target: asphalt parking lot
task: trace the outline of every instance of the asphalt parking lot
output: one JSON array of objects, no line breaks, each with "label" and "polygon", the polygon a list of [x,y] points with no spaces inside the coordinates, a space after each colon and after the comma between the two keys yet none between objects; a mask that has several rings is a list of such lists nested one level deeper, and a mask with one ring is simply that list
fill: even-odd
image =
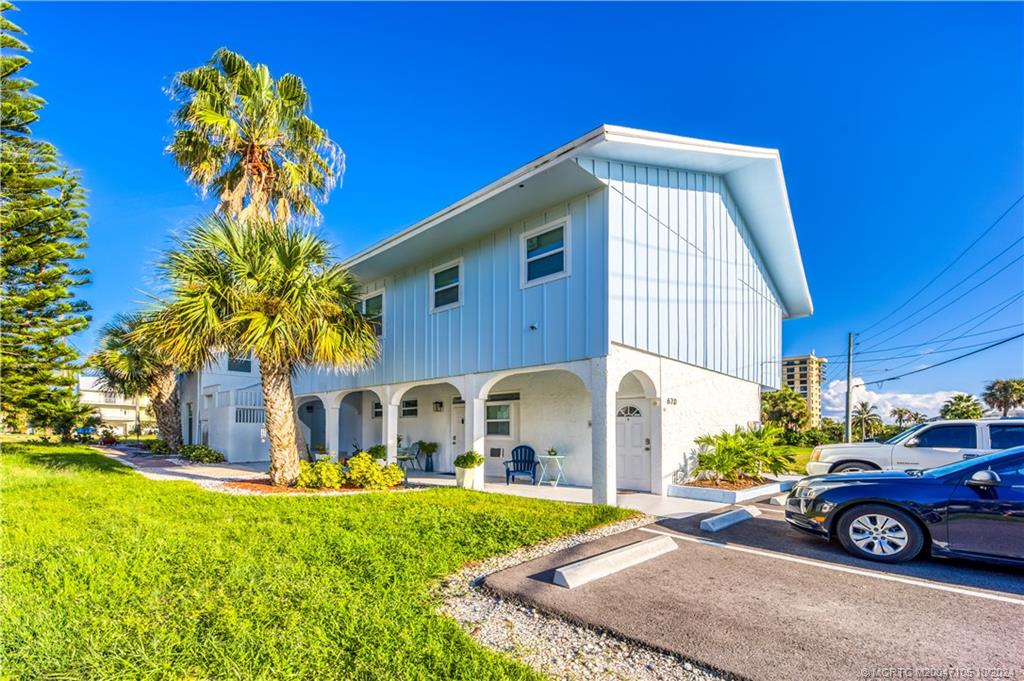
[{"label": "asphalt parking lot", "polygon": [[[703,515],[672,519],[582,545],[493,574],[485,580],[485,586],[495,592],[743,678],[765,680],[821,678],[834,679],[951,677],[951,669],[962,678],[1024,678],[1024,571],[967,562],[924,558],[893,567],[852,558],[837,545],[798,533],[787,526],[781,507],[758,503],[763,515],[714,534],[698,529]],[[555,567],[664,533],[676,539],[678,550],[569,591],[551,583]]]}]

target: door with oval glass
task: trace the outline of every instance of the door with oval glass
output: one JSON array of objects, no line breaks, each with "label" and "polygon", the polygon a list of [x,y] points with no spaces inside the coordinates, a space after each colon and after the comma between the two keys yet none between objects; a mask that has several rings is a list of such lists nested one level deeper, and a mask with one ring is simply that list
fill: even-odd
[{"label": "door with oval glass", "polygon": [[637,400],[621,400],[617,402],[616,423],[616,468],[617,488],[641,491],[650,491],[651,454],[650,433],[650,426],[646,411],[649,407],[645,402]]}]

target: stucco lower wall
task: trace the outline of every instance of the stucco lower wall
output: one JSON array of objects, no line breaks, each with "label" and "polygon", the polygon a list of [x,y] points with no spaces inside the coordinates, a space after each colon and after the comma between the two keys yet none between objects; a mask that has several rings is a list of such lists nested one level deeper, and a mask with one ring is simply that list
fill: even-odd
[{"label": "stucco lower wall", "polygon": [[690,471],[695,463],[696,453],[695,439],[704,434],[747,425],[760,419],[760,388],[758,384],[702,368],[613,344],[610,361],[619,375],[633,371],[643,371],[655,384],[661,424],[660,433],[660,461],[652,461],[652,492],[664,494],[675,473],[680,470]]}]

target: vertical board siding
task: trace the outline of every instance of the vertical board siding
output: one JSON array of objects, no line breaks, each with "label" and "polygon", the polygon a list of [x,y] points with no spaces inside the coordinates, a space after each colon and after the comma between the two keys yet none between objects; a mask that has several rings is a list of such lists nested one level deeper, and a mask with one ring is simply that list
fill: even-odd
[{"label": "vertical board siding", "polygon": [[683,361],[764,385],[778,388],[782,313],[780,303],[749,230],[723,178],[718,175],[596,159],[581,159],[580,165],[607,183],[609,284],[608,305],[610,341]]},{"label": "vertical board siding", "polygon": [[[427,262],[376,281],[364,282],[365,291],[384,290],[384,333],[381,357],[371,369],[350,376],[334,371],[308,371],[295,378],[296,392],[316,392],[442,378],[448,376],[570,361],[605,355],[608,350],[608,314],[606,306],[608,288],[606,191],[601,190],[577,198],[499,229]],[[524,232],[568,215],[570,220],[570,276],[527,288],[520,288],[521,236]],[[463,299],[462,306],[432,314],[429,269],[462,258]]]}]

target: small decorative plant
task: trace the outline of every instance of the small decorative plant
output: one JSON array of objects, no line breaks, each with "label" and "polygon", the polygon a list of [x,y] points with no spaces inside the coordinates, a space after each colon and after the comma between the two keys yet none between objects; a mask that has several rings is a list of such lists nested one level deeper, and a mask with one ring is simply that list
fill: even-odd
[{"label": "small decorative plant", "polygon": [[439,447],[439,444],[435,442],[427,442],[422,440],[417,443],[419,451],[424,455],[431,456],[436,453]]},{"label": "small decorative plant", "polygon": [[184,445],[178,450],[181,457],[189,461],[200,463],[220,463],[226,461],[223,454],[205,445]]},{"label": "small decorative plant", "polygon": [[369,454],[373,459],[386,459],[386,446],[383,444],[379,444],[371,447],[367,449],[365,453]]},{"label": "small decorative plant", "polygon": [[147,448],[152,454],[160,456],[169,456],[172,452],[170,447],[166,441],[157,439],[148,444]]},{"label": "small decorative plant", "polygon": [[454,461],[454,464],[456,468],[471,469],[481,466],[484,462],[484,457],[472,450],[458,456]]},{"label": "small decorative plant", "polygon": [[474,451],[470,450],[459,456],[454,461],[456,476],[456,483],[457,487],[465,489],[478,490],[482,491],[484,488],[484,457]]},{"label": "small decorative plant", "polygon": [[546,453],[548,456],[555,457],[559,455],[559,454],[558,450],[554,447],[549,447],[549,448]]},{"label": "small decorative plant", "polygon": [[782,430],[772,424],[746,430],[738,426],[733,432],[726,431],[716,434],[705,434],[694,441],[700,448],[694,473],[698,478],[716,481],[736,482],[742,479],[760,481],[765,473],[778,474],[786,472],[793,463],[793,453],[779,446]]}]

